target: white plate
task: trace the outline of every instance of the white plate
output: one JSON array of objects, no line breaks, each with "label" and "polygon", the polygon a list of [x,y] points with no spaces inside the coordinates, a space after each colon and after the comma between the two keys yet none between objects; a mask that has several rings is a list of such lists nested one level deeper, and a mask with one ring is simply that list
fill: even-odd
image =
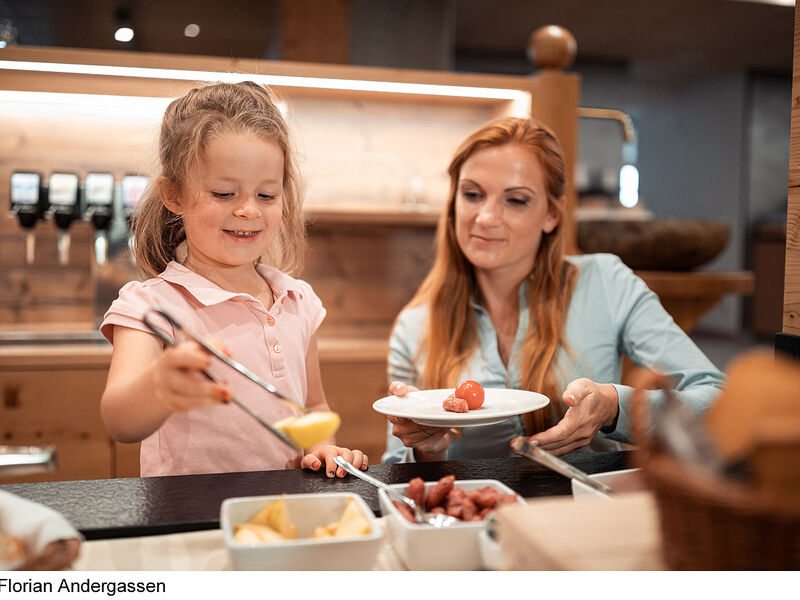
[{"label": "white plate", "polygon": [[549,399],[541,394],[524,390],[485,388],[485,400],[481,408],[463,413],[445,411],[442,406],[443,401],[454,392],[453,388],[445,389],[425,390],[410,392],[405,396],[387,396],[373,403],[373,409],[382,414],[410,419],[421,425],[441,427],[466,427],[491,424],[501,422],[511,417],[545,407],[549,404]]}]

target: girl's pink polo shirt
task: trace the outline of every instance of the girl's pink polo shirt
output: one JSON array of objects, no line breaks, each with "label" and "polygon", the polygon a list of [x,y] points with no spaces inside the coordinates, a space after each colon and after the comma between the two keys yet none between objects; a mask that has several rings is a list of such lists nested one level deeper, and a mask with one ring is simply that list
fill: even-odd
[{"label": "girl's pink polo shirt", "polygon": [[[147,308],[155,304],[163,307],[187,328],[202,337],[219,340],[235,359],[299,403],[306,404],[307,384],[305,361],[311,339],[327,313],[310,285],[266,265],[258,265],[257,270],[271,286],[277,300],[269,310],[258,300],[248,294],[229,292],[173,260],[156,278],[141,282],[131,282],[125,285],[105,315],[100,332],[113,344],[114,325],[150,332],[141,319]],[[217,404],[171,415],[156,433],[142,441],[140,458],[141,476],[151,476],[281,469],[297,467],[302,456],[279,441],[253,419],[233,404]],[[251,406],[270,421],[276,421],[292,414],[291,409],[264,390],[213,358],[211,371],[227,382],[234,395]],[[174,339],[174,329],[164,322],[164,330]]]}]

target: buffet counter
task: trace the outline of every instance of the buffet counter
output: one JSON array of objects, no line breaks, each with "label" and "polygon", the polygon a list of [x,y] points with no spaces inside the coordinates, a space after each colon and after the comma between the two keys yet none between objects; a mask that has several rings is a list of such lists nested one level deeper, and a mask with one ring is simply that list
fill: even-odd
[{"label": "buffet counter", "polygon": [[[0,489],[49,507],[60,513],[89,540],[176,533],[220,528],[220,504],[227,498],[288,493],[350,492],[361,495],[371,509],[378,514],[377,489],[354,477],[329,479],[316,472],[293,469],[260,472],[228,473],[162,477],[130,478],[0,485]],[[431,482],[451,473],[458,479],[497,479],[526,498],[571,494],[570,482],[567,478],[520,457],[504,458],[370,466],[368,473],[387,483],[405,483],[416,476]],[[568,462],[589,473],[620,470],[629,467],[632,459],[631,452],[611,452],[568,458]]]}]

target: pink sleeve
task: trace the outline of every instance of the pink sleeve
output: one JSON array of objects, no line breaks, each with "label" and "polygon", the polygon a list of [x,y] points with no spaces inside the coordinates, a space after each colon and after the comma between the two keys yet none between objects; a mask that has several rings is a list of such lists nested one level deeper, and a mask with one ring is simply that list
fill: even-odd
[{"label": "pink sleeve", "polygon": [[[142,321],[145,311],[151,306],[157,303],[151,294],[147,286],[138,281],[131,281],[121,288],[117,299],[113,302],[104,316],[104,320],[100,328],[101,334],[113,345],[113,336],[114,326],[118,325],[145,332],[151,333],[150,329]],[[162,327],[174,338],[174,332],[172,327],[165,323]]]},{"label": "pink sleeve", "polygon": [[303,281],[302,284],[302,292],[303,296],[302,303],[302,307],[304,319],[307,325],[307,338],[309,341],[319,328],[325,317],[327,312],[320,299],[309,284]]}]

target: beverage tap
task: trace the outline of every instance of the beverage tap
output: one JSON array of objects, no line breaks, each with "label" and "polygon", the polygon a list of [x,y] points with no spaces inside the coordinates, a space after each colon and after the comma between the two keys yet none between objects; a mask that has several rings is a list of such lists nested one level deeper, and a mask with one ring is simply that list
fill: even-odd
[{"label": "beverage tap", "polygon": [[115,185],[114,176],[109,173],[87,173],[84,183],[84,208],[83,219],[90,221],[95,230],[95,260],[98,265],[105,264],[108,254],[108,233],[112,225],[114,214],[113,202]]},{"label": "beverage tap", "polygon": [[[149,183],[149,178],[141,175],[127,175],[123,177],[121,184],[122,204],[123,213],[130,232],[132,218],[137,205],[144,195]],[[129,234],[128,245],[132,247],[133,239],[133,235]]]},{"label": "beverage tap", "polygon": [[45,195],[42,188],[42,178],[39,173],[31,172],[13,172],[11,176],[10,203],[11,213],[17,217],[20,225],[26,232],[26,264],[32,264],[35,256],[35,243],[34,228],[38,220],[42,217],[46,202],[44,201]]},{"label": "beverage tap", "polygon": [[54,221],[58,231],[58,250],[59,264],[64,265],[68,264],[71,238],[69,229],[73,221],[80,216],[79,203],[79,179],[76,174],[68,173],[51,173],[49,180],[48,198],[50,207],[48,213]]}]

